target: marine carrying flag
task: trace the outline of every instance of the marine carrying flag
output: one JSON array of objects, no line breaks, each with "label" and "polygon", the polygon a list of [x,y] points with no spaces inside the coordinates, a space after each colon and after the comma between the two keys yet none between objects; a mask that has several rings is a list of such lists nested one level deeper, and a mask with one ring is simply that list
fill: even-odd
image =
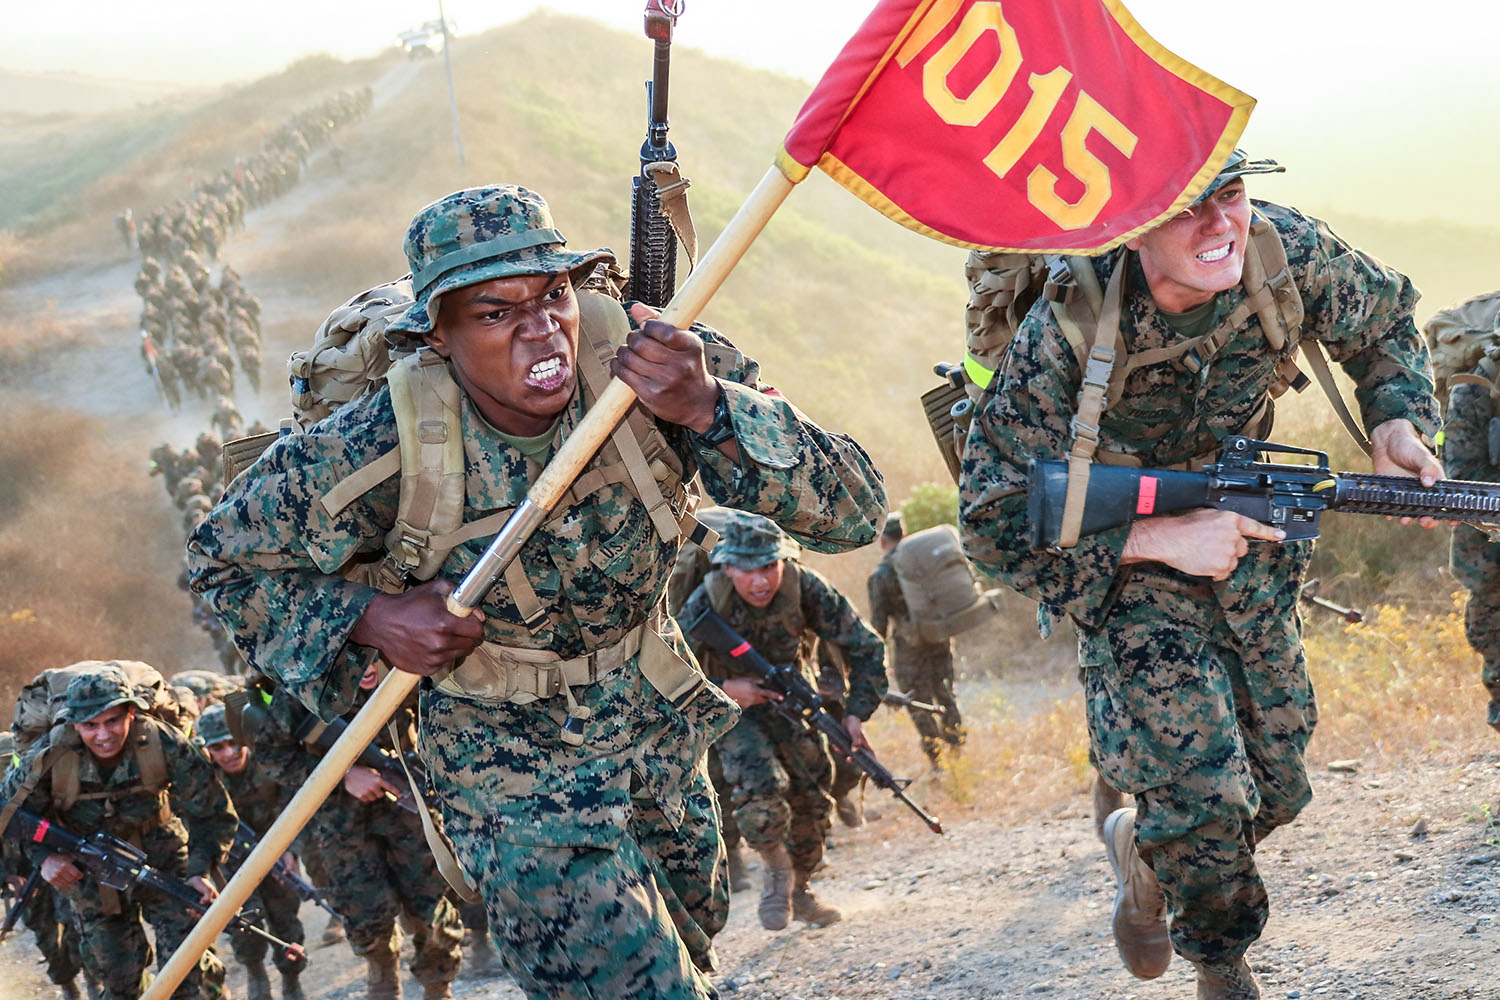
[{"label": "marine carrying flag", "polygon": [[1148,35],[1117,0],[881,0],[836,59],[803,106],[777,157],[777,167],[795,184],[816,167],[902,225],[940,240],[977,249],[1080,254],[1101,254],[1182,210],[1205,188],[1235,147],[1255,100],[1172,54]]}]

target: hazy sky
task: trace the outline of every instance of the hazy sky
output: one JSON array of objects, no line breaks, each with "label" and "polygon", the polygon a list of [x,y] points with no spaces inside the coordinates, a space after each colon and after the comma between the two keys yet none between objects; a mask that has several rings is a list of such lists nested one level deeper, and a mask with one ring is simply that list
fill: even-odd
[{"label": "hazy sky", "polygon": [[[1263,0],[1249,6],[1201,0],[1125,0],[1145,28],[1178,54],[1259,99],[1245,142],[1256,153],[1322,152],[1329,165],[1287,180],[1293,192],[1306,182],[1315,191],[1337,190],[1339,156],[1390,150],[1402,166],[1381,182],[1397,194],[1391,213],[1418,218],[1424,213],[1500,227],[1500,187],[1489,181],[1500,144],[1494,125],[1500,118],[1500,4],[1489,0],[1431,0],[1418,4],[1388,0]],[[213,0],[10,0],[0,26],[0,70],[70,70],[96,76],[215,84],[261,76],[313,51],[348,57],[370,55],[394,43],[398,32],[436,16],[437,0],[258,0],[248,3]],[[817,78],[872,5],[871,0],[689,0],[675,37],[680,44],[812,80]],[[640,33],[644,0],[445,0],[446,13],[463,35],[512,21],[540,7],[590,16],[632,33]]]}]

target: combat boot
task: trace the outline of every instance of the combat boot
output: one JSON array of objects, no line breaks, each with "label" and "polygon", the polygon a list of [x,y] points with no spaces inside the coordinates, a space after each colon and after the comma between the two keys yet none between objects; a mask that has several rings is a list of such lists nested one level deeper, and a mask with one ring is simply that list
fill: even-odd
[{"label": "combat boot", "polygon": [[281,993],[282,1000],[307,1000],[300,986],[300,972],[282,972],[281,977],[282,986]]},{"label": "combat boot", "polygon": [[66,982],[57,984],[61,995],[66,1000],[80,1000],[80,993],[75,981],[71,980]]},{"label": "combat boot", "polygon": [[790,920],[793,871],[791,861],[784,845],[778,843],[759,850],[764,869],[762,891],[759,903],[758,915],[762,926],[769,930],[783,930]]},{"label": "combat boot", "polygon": [[746,866],[739,845],[735,845],[726,849],[729,879],[731,891],[736,893],[747,891],[751,888],[751,884]]},{"label": "combat boot", "polygon": [[1135,844],[1135,809],[1119,809],[1109,815],[1103,826],[1103,839],[1108,859],[1119,883],[1112,919],[1112,929],[1117,949],[1127,970],[1140,979],[1155,979],[1166,971],[1173,954],[1166,921],[1164,897],[1154,873],[1140,856]]},{"label": "combat boot", "polygon": [[453,1000],[450,982],[429,982],[423,984],[423,1000]]},{"label": "combat boot", "polygon": [[366,957],[367,967],[367,1000],[401,1000],[401,984],[398,957],[395,953]]},{"label": "combat boot", "polygon": [[835,799],[836,812],[842,824],[853,829],[864,825],[864,817],[862,805],[859,801],[852,797],[852,793],[848,793]]},{"label": "combat boot", "polygon": [[86,971],[84,973],[85,989],[88,1000],[101,1000],[102,996],[102,990],[96,979]]},{"label": "combat boot", "polygon": [[1106,783],[1096,772],[1092,786],[1092,796],[1093,816],[1096,835],[1101,842],[1105,842],[1104,825],[1109,815],[1126,806],[1124,794]]},{"label": "combat boot", "polygon": [[1259,1000],[1261,993],[1256,980],[1245,959],[1241,957],[1229,963],[1216,965],[1195,963],[1197,971],[1197,1000]]},{"label": "combat boot", "polygon": [[259,963],[245,965],[247,977],[247,994],[248,1000],[272,1000],[270,982],[263,964]]},{"label": "combat boot", "polygon": [[796,875],[792,904],[793,913],[796,919],[821,927],[841,921],[842,913],[833,906],[819,902],[808,886],[810,874],[798,871]]},{"label": "combat boot", "polygon": [[342,920],[337,917],[330,917],[320,942],[320,946],[329,946],[346,940],[346,932]]}]

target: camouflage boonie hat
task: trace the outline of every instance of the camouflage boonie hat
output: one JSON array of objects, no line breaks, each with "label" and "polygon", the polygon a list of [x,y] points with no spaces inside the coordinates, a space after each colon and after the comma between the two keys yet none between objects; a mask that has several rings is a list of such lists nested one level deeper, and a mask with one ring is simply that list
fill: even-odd
[{"label": "camouflage boonie hat", "polygon": [[524,275],[570,273],[575,284],[587,280],[597,262],[614,260],[612,252],[605,248],[581,253],[568,250],[543,197],[515,184],[465,189],[431,203],[416,214],[407,231],[404,249],[411,271],[414,302],[406,313],[387,326],[387,335],[422,335],[431,331],[438,297],[450,290],[497,278]]},{"label": "camouflage boonie hat", "polygon": [[719,531],[721,539],[711,552],[711,561],[717,565],[729,565],[739,569],[756,569],[783,558],[796,558],[801,552],[797,542],[786,535],[776,523],[763,516],[742,511],[730,511]]},{"label": "camouflage boonie hat", "polygon": [[234,738],[229,730],[225,706],[217,703],[207,707],[196,721],[194,730],[196,740],[205,748],[219,743],[233,741]]},{"label": "camouflage boonie hat", "polygon": [[143,711],[150,707],[135,692],[129,679],[123,671],[116,667],[106,667],[96,671],[81,675],[73,679],[66,688],[65,707],[61,717],[63,721],[72,723],[87,722],[110,708],[126,703],[133,704]]},{"label": "camouflage boonie hat", "polygon": [[1227,183],[1239,177],[1247,175],[1285,172],[1285,168],[1272,159],[1250,160],[1247,153],[1242,149],[1236,148],[1230,155],[1226,162],[1214,179],[1194,201],[1192,205],[1197,205]]}]

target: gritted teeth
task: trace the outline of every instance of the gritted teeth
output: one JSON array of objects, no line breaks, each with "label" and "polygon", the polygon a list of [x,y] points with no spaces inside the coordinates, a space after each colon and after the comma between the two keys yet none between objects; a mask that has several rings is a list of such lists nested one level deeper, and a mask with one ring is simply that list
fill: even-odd
[{"label": "gritted teeth", "polygon": [[562,361],[561,357],[553,357],[534,364],[529,371],[529,376],[534,379],[543,380],[556,376],[561,369]]},{"label": "gritted teeth", "polygon": [[1228,256],[1234,244],[1230,243],[1214,249],[1198,254],[1197,257],[1200,261],[1207,263],[1213,263],[1222,260]]}]

